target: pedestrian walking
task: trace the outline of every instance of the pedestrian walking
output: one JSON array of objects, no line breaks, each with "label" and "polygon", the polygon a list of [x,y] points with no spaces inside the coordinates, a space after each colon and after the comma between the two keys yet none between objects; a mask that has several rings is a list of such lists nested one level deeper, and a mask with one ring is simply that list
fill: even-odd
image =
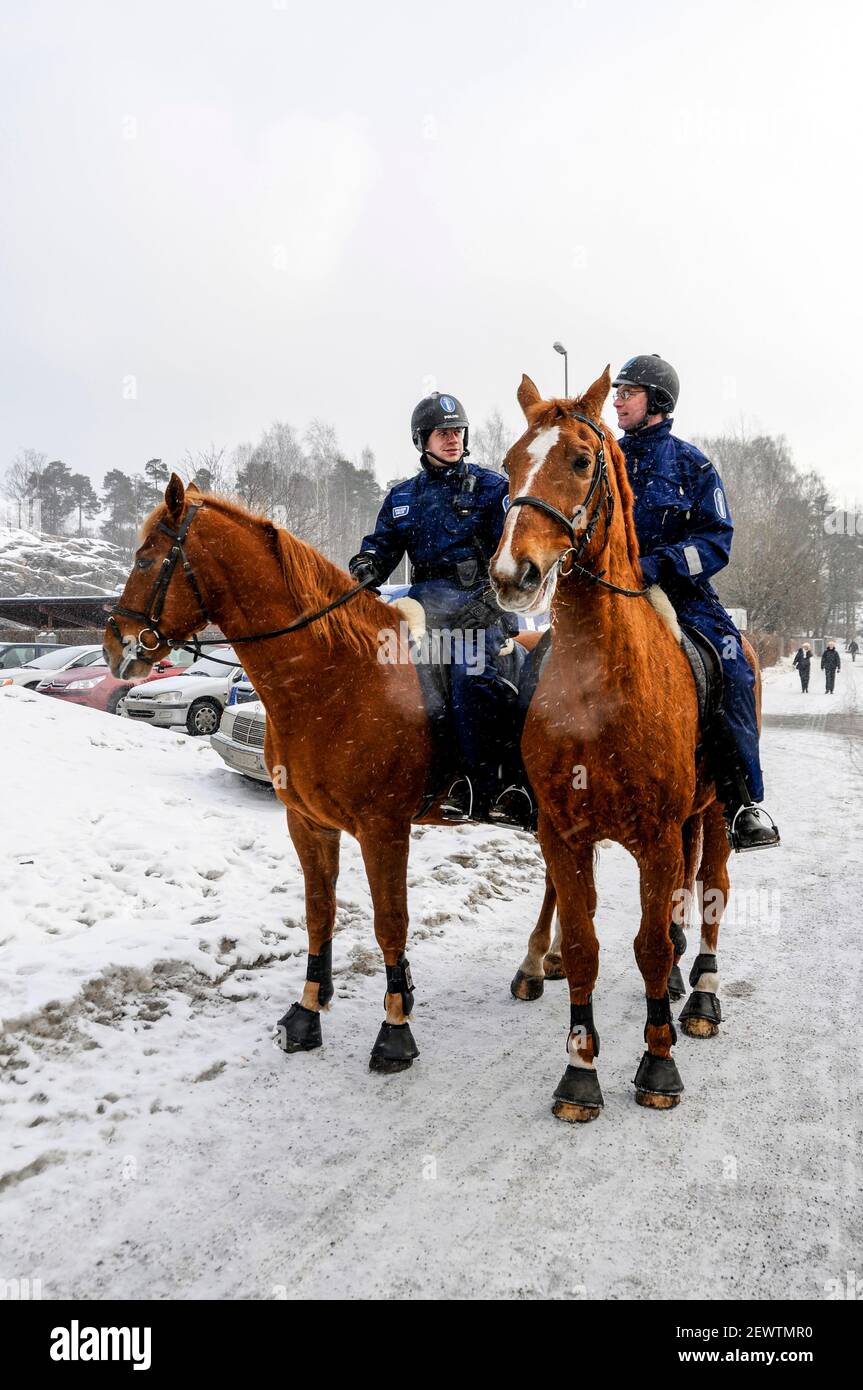
[{"label": "pedestrian walking", "polygon": [[835,677],[841,666],[841,658],[835,647],[835,643],[831,641],[827,645],[821,659],[821,667],[825,673],[825,693],[834,693]]},{"label": "pedestrian walking", "polygon": [[793,665],[798,671],[801,683],[801,693],[808,693],[811,665],[812,651],[809,642],[804,642],[795,654]]}]

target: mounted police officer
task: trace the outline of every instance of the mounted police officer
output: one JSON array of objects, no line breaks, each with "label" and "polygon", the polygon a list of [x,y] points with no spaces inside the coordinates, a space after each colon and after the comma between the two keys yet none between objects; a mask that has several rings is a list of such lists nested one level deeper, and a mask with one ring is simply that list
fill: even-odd
[{"label": "mounted police officer", "polygon": [[480,662],[469,660],[466,639],[449,665],[453,719],[463,775],[453,785],[441,808],[446,820],[487,820],[527,828],[534,810],[527,789],[509,785],[517,776],[519,724],[516,686],[521,650],[510,641],[489,586],[488,564],[499,542],[506,513],[508,480],[501,474],[468,462],[469,420],[458,398],[435,391],[416,405],[411,418],[411,438],[421,457],[421,470],[389,491],[379,512],[374,531],[363,538],[360,550],[349,562],[350,573],[359,580],[372,576],[379,582],[386,581],[406,552],[412,565],[409,596],[422,603],[429,629],[442,629],[462,637],[479,636]]},{"label": "mounted police officer", "polygon": [[631,357],[612,382],[617,391],[613,402],[624,434],[620,441],[635,499],[635,524],[641,552],[641,565],[645,583],[661,585],[683,623],[697,629],[713,643],[721,658],[724,678],[723,713],[718,722],[718,747],[715,754],[717,791],[723,803],[731,841],[736,849],[748,850],[777,845],[780,837],[771,818],[754,804],[764,799],[755,704],[755,677],[743,651],[739,633],[708,580],[729,563],[733,526],[721,479],[711,463],[697,448],[671,434],[672,414],[677,402],[680,384],[676,371],[657,354]]}]

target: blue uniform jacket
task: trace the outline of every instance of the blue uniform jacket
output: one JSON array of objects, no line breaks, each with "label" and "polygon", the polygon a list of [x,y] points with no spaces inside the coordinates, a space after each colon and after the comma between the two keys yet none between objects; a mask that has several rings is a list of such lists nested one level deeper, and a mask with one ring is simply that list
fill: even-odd
[{"label": "blue uniform jacket", "polygon": [[733,525],[721,479],[709,460],[693,445],[671,435],[672,420],[668,419],[632,434],[625,434],[620,441],[635,499],[635,519],[645,583],[660,583],[676,608],[701,601],[720,603],[708,579],[729,563]]},{"label": "blue uniform jacket", "polygon": [[[373,532],[363,538],[359,551],[374,556],[379,577],[387,579],[406,552],[412,565],[419,567],[445,567],[473,559],[480,561],[479,582],[484,581],[489,561],[499,542],[505,518],[505,502],[509,483],[504,475],[474,464],[467,464],[467,471],[475,480],[472,493],[463,492],[464,473],[462,464],[449,467],[436,467],[423,460],[420,471],[392,488],[383,502]],[[466,516],[457,512],[454,503],[458,497],[465,504]]]}]

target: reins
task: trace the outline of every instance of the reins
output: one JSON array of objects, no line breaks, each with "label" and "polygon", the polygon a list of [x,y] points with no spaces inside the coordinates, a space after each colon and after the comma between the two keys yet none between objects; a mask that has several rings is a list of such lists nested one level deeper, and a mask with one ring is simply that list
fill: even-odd
[{"label": "reins", "polygon": [[[205,655],[209,661],[229,667],[238,665],[205,653],[198,635],[194,634],[189,641],[177,641],[162,632],[158,626],[170,582],[179,561],[203,616],[210,625],[217,625],[208,610],[199,584],[184,549],[184,543],[194,517],[204,504],[192,503],[179,528],[173,529],[160,520],[156,528],[170,537],[174,544],[165,557],[148,599],[146,610],[132,610],[118,604],[110,611],[107,626],[125,649],[126,642],[115,620],[116,616],[128,617],[145,623],[137,635],[135,652],[125,656],[118,673],[121,679],[133,661],[149,659],[159,646],[166,645],[172,649],[188,651],[198,659]],[[250,642],[268,640],[302,630],[349,601],[377,581],[373,574],[348,591],[312,613],[304,614],[281,628],[232,638],[225,635],[223,640],[233,647]],[[148,645],[142,640],[146,632],[156,637],[155,643]]]}]

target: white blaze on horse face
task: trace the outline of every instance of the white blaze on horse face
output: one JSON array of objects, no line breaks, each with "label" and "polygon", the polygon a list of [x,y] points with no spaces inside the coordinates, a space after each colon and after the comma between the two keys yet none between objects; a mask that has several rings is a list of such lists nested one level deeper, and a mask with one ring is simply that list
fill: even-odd
[{"label": "white blaze on horse face", "polygon": [[[550,452],[557,443],[560,435],[560,426],[554,426],[540,432],[527,447],[527,452],[531,459],[532,466],[524,482],[519,490],[519,495],[529,495],[536,478],[544,465]],[[502,538],[505,543],[495,564],[495,571],[498,578],[505,581],[515,580],[517,568],[512,552],[512,545],[514,530],[522,509],[510,507],[505,521]]]}]

